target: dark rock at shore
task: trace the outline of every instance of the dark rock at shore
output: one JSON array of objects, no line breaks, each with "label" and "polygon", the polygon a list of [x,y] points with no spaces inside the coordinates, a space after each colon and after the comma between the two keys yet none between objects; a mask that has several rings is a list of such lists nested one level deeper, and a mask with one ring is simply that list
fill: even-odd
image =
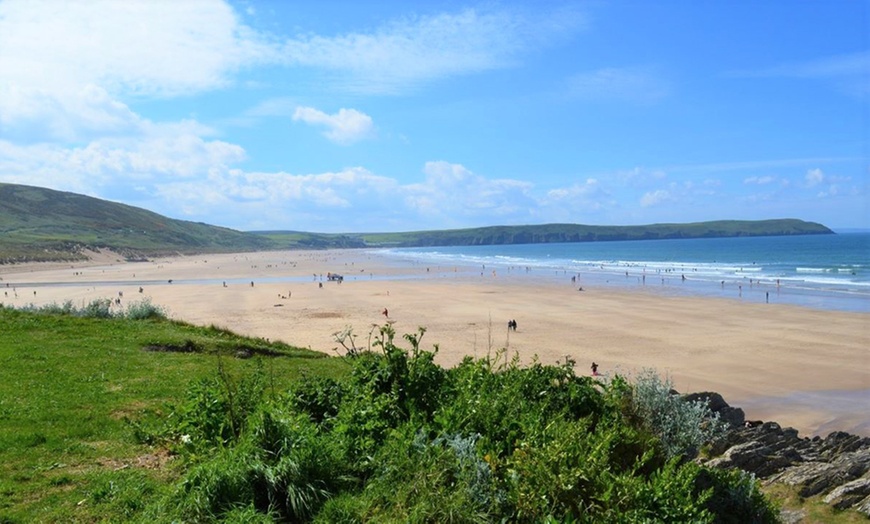
[{"label": "dark rock at shore", "polygon": [[740,408],[730,406],[719,393],[711,392],[702,392],[684,395],[683,399],[689,402],[702,401],[706,402],[711,411],[718,414],[720,419],[724,421],[733,427],[742,426],[745,421],[745,416],[744,411]]},{"label": "dark rock at shore", "polygon": [[825,437],[802,438],[794,428],[783,428],[775,422],[745,421],[743,411],[732,407],[717,393],[704,392],[683,396],[688,401],[705,400],[712,412],[728,423],[730,428],[721,439],[711,444],[710,453],[712,458],[702,462],[711,467],[729,468],[735,467],[753,474],[767,484],[782,484],[798,487],[800,497],[822,495],[824,502],[838,509],[853,509],[870,517],[870,439],[840,431],[834,432]]}]

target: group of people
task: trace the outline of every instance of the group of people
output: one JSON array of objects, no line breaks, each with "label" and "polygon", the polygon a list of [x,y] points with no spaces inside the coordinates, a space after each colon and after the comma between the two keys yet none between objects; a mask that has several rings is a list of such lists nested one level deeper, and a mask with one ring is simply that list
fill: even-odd
[{"label": "group of people", "polygon": [[517,321],[513,319],[512,319],[508,321],[508,329],[512,331],[516,331],[517,327]]}]

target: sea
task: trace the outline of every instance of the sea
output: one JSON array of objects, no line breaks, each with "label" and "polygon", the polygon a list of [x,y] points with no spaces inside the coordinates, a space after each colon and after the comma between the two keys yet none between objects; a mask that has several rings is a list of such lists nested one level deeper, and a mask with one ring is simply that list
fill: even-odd
[{"label": "sea", "polygon": [[523,278],[559,279],[578,287],[648,288],[664,294],[722,297],[747,301],[788,304],[826,310],[870,312],[870,233],[839,233],[841,234],[590,242],[568,243],[402,248],[378,250],[381,254],[400,260],[441,267],[459,267],[488,275],[493,272]]}]

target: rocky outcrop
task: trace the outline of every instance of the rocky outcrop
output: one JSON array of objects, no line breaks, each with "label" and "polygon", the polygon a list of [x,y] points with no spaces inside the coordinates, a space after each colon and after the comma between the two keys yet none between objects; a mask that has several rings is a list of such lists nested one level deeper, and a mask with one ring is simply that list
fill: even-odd
[{"label": "rocky outcrop", "polygon": [[685,396],[686,400],[705,400],[712,411],[729,423],[730,428],[722,438],[711,445],[711,459],[704,461],[707,466],[725,468],[735,467],[751,473],[767,484],[779,483],[797,487],[800,495],[806,497],[821,495],[824,501],[838,509],[853,509],[870,517],[870,438],[835,431],[826,437],[801,438],[794,428],[783,428],[775,422],[744,421],[742,409],[730,407],[717,393],[698,393]]}]

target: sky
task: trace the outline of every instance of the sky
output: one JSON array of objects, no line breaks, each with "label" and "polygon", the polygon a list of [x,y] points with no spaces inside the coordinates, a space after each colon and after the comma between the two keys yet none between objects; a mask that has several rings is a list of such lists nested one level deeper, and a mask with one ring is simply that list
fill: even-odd
[{"label": "sky", "polygon": [[485,1],[442,1],[0,0],[0,181],[80,193],[147,209],[171,217],[245,230],[289,230],[330,233],[406,231],[546,223],[632,225],[731,219],[800,218],[836,228],[870,228],[870,2],[862,0]]}]

